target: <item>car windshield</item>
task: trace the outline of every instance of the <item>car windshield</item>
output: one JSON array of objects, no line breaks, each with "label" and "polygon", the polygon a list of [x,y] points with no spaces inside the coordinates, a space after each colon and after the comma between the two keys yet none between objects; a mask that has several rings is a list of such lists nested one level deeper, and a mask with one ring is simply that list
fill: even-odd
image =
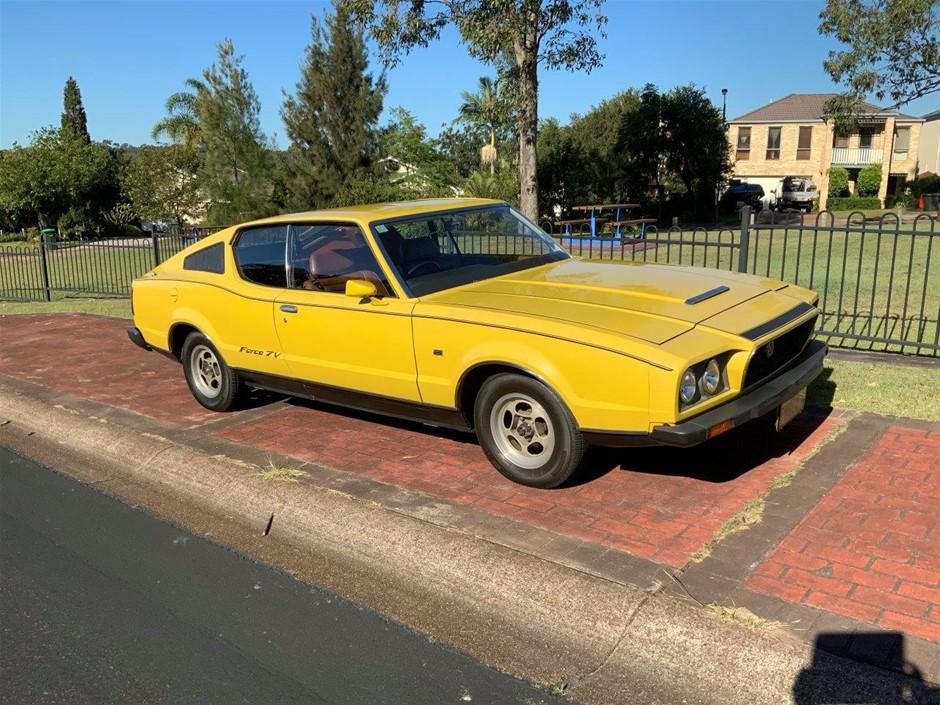
[{"label": "car windshield", "polygon": [[548,235],[508,205],[491,206],[433,213],[373,223],[372,229],[389,260],[412,295],[419,296],[568,258],[568,254]]}]

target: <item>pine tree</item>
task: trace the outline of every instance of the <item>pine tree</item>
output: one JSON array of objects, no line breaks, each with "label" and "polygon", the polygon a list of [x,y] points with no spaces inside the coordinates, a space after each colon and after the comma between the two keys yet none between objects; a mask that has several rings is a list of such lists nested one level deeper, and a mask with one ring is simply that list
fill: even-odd
[{"label": "pine tree", "polygon": [[269,198],[271,170],[266,138],[260,127],[260,102],[242,63],[242,57],[236,55],[232,42],[227,39],[218,46],[218,58],[214,65],[203,72],[202,88],[197,92],[194,106],[198,117],[200,138],[206,157],[199,176],[209,203],[209,218],[219,223],[232,223],[268,214],[274,209]]},{"label": "pine tree", "polygon": [[91,141],[87,126],[87,116],[83,105],[80,91],[77,83],[71,75],[67,80],[64,87],[63,108],[61,119],[61,128],[64,136],[70,135],[87,144]]},{"label": "pine tree", "polygon": [[313,16],[311,20],[312,40],[307,49],[295,95],[287,95],[281,113],[291,143],[288,150],[286,184],[295,206],[305,208],[319,207],[337,199],[346,185],[371,173],[377,151],[377,125],[386,88],[383,76],[375,80],[368,71],[368,56],[362,32],[355,28],[344,3],[336,1],[332,15],[326,16],[325,27]]}]

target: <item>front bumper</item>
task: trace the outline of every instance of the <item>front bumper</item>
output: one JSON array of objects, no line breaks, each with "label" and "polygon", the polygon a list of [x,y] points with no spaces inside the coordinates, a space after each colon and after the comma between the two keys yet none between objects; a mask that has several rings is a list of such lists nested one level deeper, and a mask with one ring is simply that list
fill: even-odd
[{"label": "front bumper", "polygon": [[624,447],[660,444],[683,447],[694,446],[714,436],[764,415],[794,396],[810,384],[821,372],[828,347],[823,341],[812,340],[790,367],[776,377],[720,406],[680,423],[654,427],[650,434],[590,432],[584,433],[590,444],[612,447]]}]

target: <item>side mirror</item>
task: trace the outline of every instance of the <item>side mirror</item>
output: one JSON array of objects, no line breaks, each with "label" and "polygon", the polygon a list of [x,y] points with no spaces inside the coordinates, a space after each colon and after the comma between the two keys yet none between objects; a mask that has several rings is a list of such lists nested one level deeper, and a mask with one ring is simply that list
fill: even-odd
[{"label": "side mirror", "polygon": [[348,296],[361,299],[375,297],[377,294],[377,289],[374,283],[366,280],[347,280],[345,287],[345,295]]}]

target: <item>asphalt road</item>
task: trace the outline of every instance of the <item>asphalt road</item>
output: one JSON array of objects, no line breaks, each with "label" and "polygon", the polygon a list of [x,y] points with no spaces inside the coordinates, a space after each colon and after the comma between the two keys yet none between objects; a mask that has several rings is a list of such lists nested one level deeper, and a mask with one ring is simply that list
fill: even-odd
[{"label": "asphalt road", "polygon": [[547,703],[561,700],[522,681],[496,671],[372,612],[173,526],[77,482],[0,448],[0,701],[6,703],[130,704],[259,703],[274,705],[332,703],[352,704]]}]

